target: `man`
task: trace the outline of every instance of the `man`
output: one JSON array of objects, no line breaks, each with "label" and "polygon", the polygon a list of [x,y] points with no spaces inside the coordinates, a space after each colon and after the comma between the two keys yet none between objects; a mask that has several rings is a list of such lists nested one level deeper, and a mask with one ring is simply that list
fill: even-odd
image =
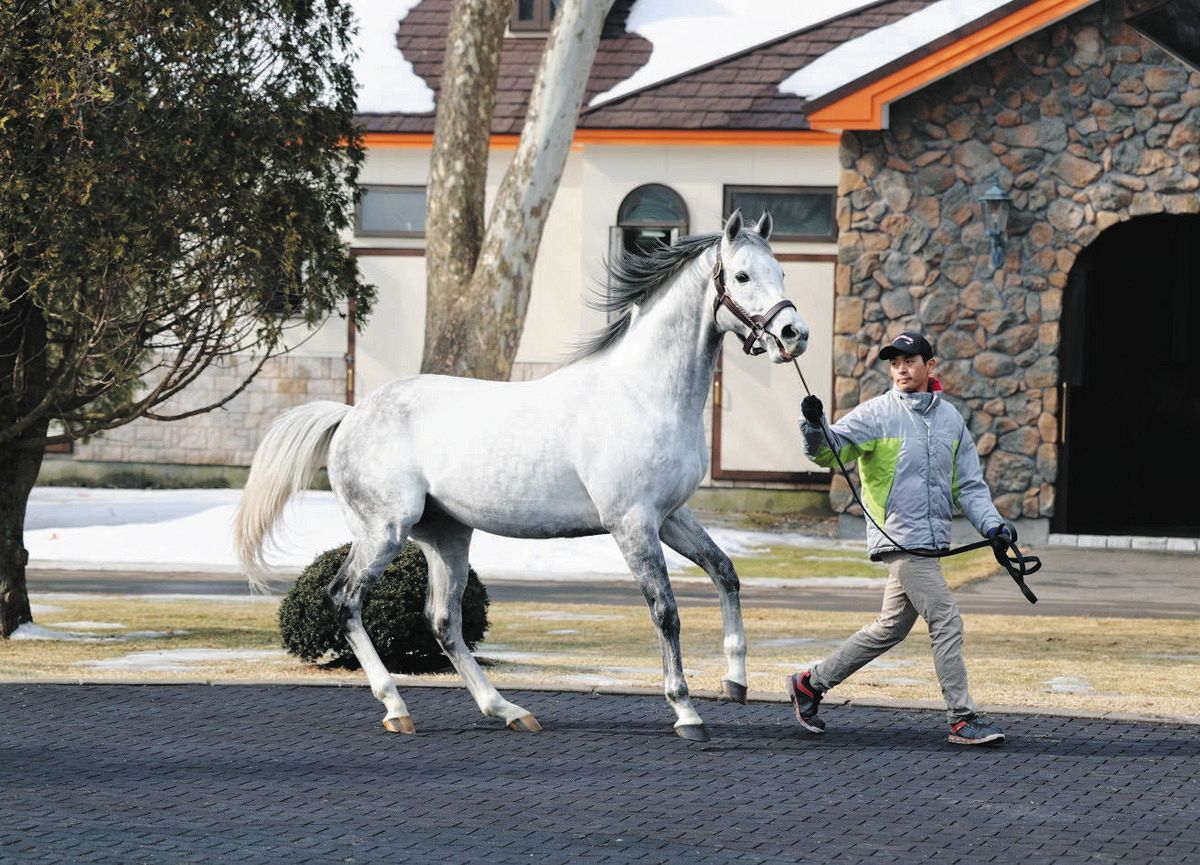
[{"label": "man", "polygon": [[928,625],[936,670],[947,707],[951,744],[1003,743],[1002,730],[979,715],[969,694],[962,652],[963,630],[961,617],[942,573],[939,558],[919,556],[949,548],[953,505],[958,505],[978,532],[994,540],[1012,541],[1012,532],[996,510],[982,474],[975,444],[958,410],[941,398],[941,385],[933,375],[936,365],[931,344],[919,333],[905,331],[880,350],[879,358],[888,362],[893,389],[857,407],[834,425],[824,421],[821,401],[811,394],[802,401],[800,426],[808,455],[821,466],[835,466],[834,446],[844,463],[857,459],[866,509],[869,558],[885,562],[889,570],[880,617],[854,634],[831,655],[805,671],[789,675],[787,685],[799,723],[813,733],[824,733],[825,723],[817,714],[823,693],[904,639],[920,614]]}]

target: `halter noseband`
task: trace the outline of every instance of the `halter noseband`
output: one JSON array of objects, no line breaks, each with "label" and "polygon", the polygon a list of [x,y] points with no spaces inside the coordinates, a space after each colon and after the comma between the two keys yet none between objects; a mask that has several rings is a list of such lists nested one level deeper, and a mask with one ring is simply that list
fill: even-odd
[{"label": "halter noseband", "polygon": [[713,314],[715,318],[721,306],[725,306],[735,317],[749,328],[743,342],[743,351],[749,355],[758,355],[764,353],[766,349],[756,343],[764,333],[774,339],[782,355],[787,359],[792,358],[776,335],[769,333],[766,329],[774,317],[787,308],[795,309],[794,303],[787,299],[780,300],[763,314],[751,315],[732,298],[727,290],[723,265],[720,253],[718,250],[712,274],[716,295],[713,306]]}]

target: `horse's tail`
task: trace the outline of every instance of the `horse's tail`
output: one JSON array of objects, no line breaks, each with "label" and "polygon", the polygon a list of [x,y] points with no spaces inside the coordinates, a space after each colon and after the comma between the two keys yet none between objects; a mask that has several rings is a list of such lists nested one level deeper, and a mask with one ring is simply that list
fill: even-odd
[{"label": "horse's tail", "polygon": [[236,555],[253,589],[266,590],[270,569],[264,558],[264,548],[289,498],[298,491],[307,488],[326,457],[333,434],[351,407],[342,403],[319,401],[304,404],[289,410],[274,421],[261,441],[253,458],[249,475],[235,518],[234,539]]}]

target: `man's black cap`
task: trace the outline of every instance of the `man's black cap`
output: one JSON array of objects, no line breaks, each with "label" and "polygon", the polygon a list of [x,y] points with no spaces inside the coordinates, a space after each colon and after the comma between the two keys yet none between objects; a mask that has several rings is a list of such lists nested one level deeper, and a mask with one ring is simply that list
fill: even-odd
[{"label": "man's black cap", "polygon": [[887,360],[900,355],[921,355],[923,359],[927,361],[934,356],[932,345],[918,332],[903,332],[894,338],[890,344],[882,348],[878,355],[880,359]]}]

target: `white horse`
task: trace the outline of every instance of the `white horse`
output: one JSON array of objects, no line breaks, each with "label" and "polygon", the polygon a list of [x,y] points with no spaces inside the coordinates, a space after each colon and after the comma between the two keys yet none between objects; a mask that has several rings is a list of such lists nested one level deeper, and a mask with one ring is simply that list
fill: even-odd
[{"label": "white horse", "polygon": [[784,294],[782,271],[767,242],[772,226],[768,213],[748,232],[739,213],[733,213],[720,234],[688,238],[610,263],[615,284],[605,305],[621,315],[580,350],[574,360],[538,381],[511,383],[427,375],[399,379],[375,391],[357,407],[331,402],[308,403],[288,411],[272,424],[256,452],[236,520],[235,537],[239,558],[252,584],[260,585],[267,571],[262,550],[290,495],[307,486],[322,462],[353,537],[350,554],[327,590],[374,693],[387,709],[383,724],[391,732],[414,733],[411,715],[361,623],[363,596],[410,536],[424,552],[429,564],[427,615],[442,648],[485,715],[503,720],[513,730],[541,730],[532,713],[508,701],[491,685],[461,637],[461,607],[473,529],[524,539],[611,534],[642,589],[661,642],[666,698],[676,714],[675,732],[687,739],[705,742],[709,736],[689,697],[680,654],[678,611],[667,573],[662,542],[704,569],[721,593],[726,670],[724,696],[746,701],[745,641],[735,569],[685,505],[707,471],[703,414],[724,332],[737,332],[747,353],[766,353],[776,363],[789,361],[806,348],[809,330]]}]

